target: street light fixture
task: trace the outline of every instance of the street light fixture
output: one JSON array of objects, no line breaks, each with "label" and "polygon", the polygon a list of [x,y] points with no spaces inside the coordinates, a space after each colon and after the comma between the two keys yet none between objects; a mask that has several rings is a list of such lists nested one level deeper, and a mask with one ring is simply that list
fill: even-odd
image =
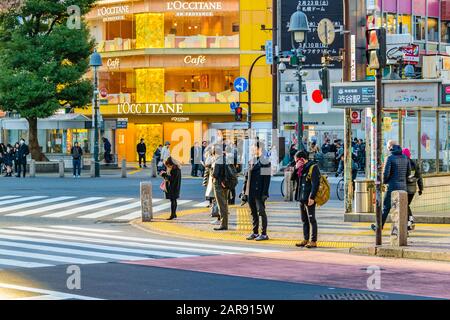
[{"label": "street light fixture", "polygon": [[[293,65],[297,65],[297,75],[299,83],[299,99],[298,122],[298,151],[305,150],[303,142],[303,113],[302,96],[303,92],[302,75],[302,65],[305,59],[302,50],[303,45],[307,40],[307,32],[310,31],[308,19],[305,13],[301,12],[301,5],[299,0],[299,4],[295,13],[293,13],[291,17],[288,31],[292,34],[292,43],[293,51],[296,55],[295,59],[291,59]],[[294,42],[298,43],[298,47],[297,49]]]},{"label": "street light fixture", "polygon": [[90,65],[93,69],[94,77],[93,83],[94,82],[93,102],[94,114],[94,159],[95,173],[95,177],[100,177],[99,151],[99,125],[98,121],[99,116],[98,93],[98,68],[102,66],[102,59],[100,54],[95,50],[94,51],[90,58]]}]

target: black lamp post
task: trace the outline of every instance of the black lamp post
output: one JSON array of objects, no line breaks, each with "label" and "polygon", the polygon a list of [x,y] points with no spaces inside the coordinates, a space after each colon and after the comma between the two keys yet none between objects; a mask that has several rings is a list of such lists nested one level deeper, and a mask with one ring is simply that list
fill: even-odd
[{"label": "black lamp post", "polygon": [[98,84],[98,68],[102,66],[102,59],[99,53],[95,50],[93,54],[91,55],[90,60],[90,65],[93,69],[94,77],[94,90],[93,94],[94,96],[93,100],[94,116],[94,153],[95,177],[100,177],[99,149],[99,125],[98,120],[99,116],[98,93],[99,95]]},{"label": "black lamp post", "polygon": [[[298,122],[298,150],[300,151],[305,149],[303,142],[303,113],[302,96],[303,92],[302,79],[302,65],[305,60],[305,57],[302,53],[302,44],[306,42],[307,36],[307,32],[310,32],[309,23],[306,14],[301,11],[301,6],[300,1],[296,12],[292,15],[290,19],[289,32],[291,32],[292,38],[292,44],[293,50],[296,54],[291,61],[291,64],[297,66],[297,75],[299,83],[299,99]],[[297,49],[294,42],[298,43],[298,47]]]}]

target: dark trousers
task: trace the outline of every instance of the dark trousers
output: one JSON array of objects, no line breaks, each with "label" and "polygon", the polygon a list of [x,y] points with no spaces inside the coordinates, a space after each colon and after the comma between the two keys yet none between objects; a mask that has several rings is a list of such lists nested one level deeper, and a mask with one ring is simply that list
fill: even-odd
[{"label": "dark trousers", "polygon": [[408,220],[410,221],[413,216],[412,211],[410,207],[410,205],[412,202],[414,198],[415,194],[408,194]]},{"label": "dark trousers", "polygon": [[215,198],[219,211],[219,212],[221,223],[220,227],[223,228],[228,228],[228,218],[229,214],[228,203],[228,190],[223,188],[217,181],[214,184],[214,192]]},{"label": "dark trousers", "polygon": [[253,223],[253,234],[259,234],[259,217],[261,217],[262,227],[261,235],[266,235],[267,233],[267,229],[268,221],[264,201],[260,198],[253,197],[249,197],[249,201],[248,202],[251,212]]},{"label": "dark trousers", "polygon": [[22,163],[18,163],[17,170],[17,176],[19,176],[20,178],[20,176],[23,171],[23,177],[25,177],[26,173],[26,162],[20,162]]},{"label": "dark trousers", "polygon": [[229,203],[230,205],[234,205],[236,200],[235,201],[236,196],[236,192],[235,188],[229,190]]},{"label": "dark trousers", "polygon": [[170,199],[171,203],[171,217],[176,217],[177,215],[176,216],[177,206],[177,199]]},{"label": "dark trousers", "polygon": [[139,163],[140,167],[143,161],[144,167],[146,164],[146,154],[138,154],[139,158]]},{"label": "dark trousers", "polygon": [[81,159],[73,159],[73,175],[76,176],[78,175],[79,177],[81,174]]},{"label": "dark trousers", "polygon": [[193,163],[192,162],[191,176],[198,176],[199,166],[201,165]]},{"label": "dark trousers", "polygon": [[[301,217],[303,224],[304,241],[305,240],[309,241],[310,240],[315,242],[317,241],[318,233],[318,228],[317,221],[315,215],[316,204],[315,203],[311,206],[307,206],[307,202],[300,202]],[[311,234],[311,230],[312,228],[312,232]]]},{"label": "dark trousers", "polygon": [[392,191],[390,190],[388,190],[385,195],[384,201],[383,204],[382,222],[382,226],[383,228],[385,224],[392,206],[391,201],[391,197]]}]

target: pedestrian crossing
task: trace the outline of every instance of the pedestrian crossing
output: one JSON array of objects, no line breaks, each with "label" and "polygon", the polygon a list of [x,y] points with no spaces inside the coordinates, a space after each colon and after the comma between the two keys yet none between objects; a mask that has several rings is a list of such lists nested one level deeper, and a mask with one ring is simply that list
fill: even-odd
[{"label": "pedestrian crossing", "polygon": [[15,226],[0,228],[0,270],[19,268],[33,268],[50,267],[60,265],[85,265],[115,262],[123,263],[168,258],[182,258],[213,255],[225,255],[273,252],[273,250],[225,245],[206,244],[187,241],[156,239],[145,237],[132,236],[123,231],[103,228],[46,225],[37,227],[33,226]]},{"label": "pedestrian crossing", "polygon": [[[11,217],[23,217],[58,218],[64,218],[89,220],[103,220],[125,222],[141,217],[141,203],[139,199],[122,197],[115,198],[62,196],[53,197],[49,196],[22,196],[11,195],[0,197],[0,216]],[[154,213],[164,212],[170,210],[170,201],[160,198],[154,198],[152,203]],[[194,207],[206,207],[206,203],[189,200],[178,200],[178,210],[181,210]]]}]

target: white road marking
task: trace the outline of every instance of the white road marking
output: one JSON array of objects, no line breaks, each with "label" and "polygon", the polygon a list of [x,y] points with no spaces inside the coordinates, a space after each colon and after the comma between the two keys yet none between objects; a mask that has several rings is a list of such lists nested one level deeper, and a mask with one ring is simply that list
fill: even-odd
[{"label": "white road marking", "polygon": [[102,202],[87,206],[80,207],[51,214],[45,215],[42,217],[49,218],[58,218],[67,216],[82,212],[100,208],[119,203],[133,200],[134,199],[126,198],[119,198],[111,200]]},{"label": "white road marking", "polygon": [[27,252],[12,250],[0,249],[0,255],[9,256],[14,256],[27,258],[31,258],[41,260],[57,261],[60,262],[74,264],[95,264],[104,263],[104,261],[99,261],[83,259],[68,257],[64,256],[50,255],[35,253],[31,252]]},{"label": "white road marking", "polygon": [[0,265],[6,265],[16,267],[29,268],[48,267],[55,266],[52,264],[47,264],[32,262],[27,261],[23,261],[8,259],[0,259]]},{"label": "white road marking", "polygon": [[[76,197],[68,196],[70,197],[64,196],[66,197],[60,197],[52,198],[34,202],[29,202],[24,204],[12,206],[8,206],[0,208],[0,212],[14,211],[25,208],[31,207],[38,206],[54,202],[62,201],[75,198]],[[21,216],[21,212],[17,212],[19,213],[8,214],[7,216]]]},{"label": "white road marking", "polygon": [[57,204],[29,210],[20,212],[20,213],[11,214],[11,216],[27,216],[32,215],[63,208],[65,207],[69,207],[85,203],[104,199],[105,198],[99,197],[88,197],[90,198],[85,198],[67,202]]},{"label": "white road marking", "polygon": [[[123,216],[117,217],[116,216],[115,220],[132,220],[141,217],[142,213],[141,214],[141,210],[139,210]],[[166,209],[170,208],[171,204],[172,203],[164,203],[166,204],[159,205],[155,207],[153,207],[153,213],[156,213]],[[191,202],[191,200],[179,200],[177,205],[182,205]]]},{"label": "white road marking", "polygon": [[120,233],[123,232],[119,230],[115,230],[103,229],[95,228],[87,227],[89,228],[78,227],[68,226],[55,225],[49,227],[60,229],[76,230],[81,231],[97,232],[102,233]]},{"label": "white road marking", "polygon": [[210,202],[208,201],[203,201],[205,202],[201,202],[194,205],[193,207],[202,208],[209,206]]},{"label": "white road marking", "polygon": [[70,299],[91,300],[103,300],[101,299],[79,295],[69,294],[61,292],[42,289],[23,286],[8,284],[4,283],[0,283],[0,288],[11,289],[15,290],[31,292],[43,294],[61,298],[62,299]]},{"label": "white road marking", "polygon": [[13,203],[24,202],[29,200],[33,200],[47,198],[47,196],[30,196],[32,197],[27,197],[17,198],[10,200],[0,201],[0,205],[12,204]]},{"label": "white road marking", "polygon": [[2,196],[1,195],[0,200],[12,199],[14,198],[18,198],[21,196]]},{"label": "white road marking", "polygon": [[[142,202],[138,201],[127,205],[117,207],[109,209],[95,213],[90,214],[77,217],[77,218],[88,219],[94,219],[102,217],[120,212],[136,208],[141,206],[141,203]],[[157,203],[163,200],[164,199],[152,199],[153,203]]]}]

